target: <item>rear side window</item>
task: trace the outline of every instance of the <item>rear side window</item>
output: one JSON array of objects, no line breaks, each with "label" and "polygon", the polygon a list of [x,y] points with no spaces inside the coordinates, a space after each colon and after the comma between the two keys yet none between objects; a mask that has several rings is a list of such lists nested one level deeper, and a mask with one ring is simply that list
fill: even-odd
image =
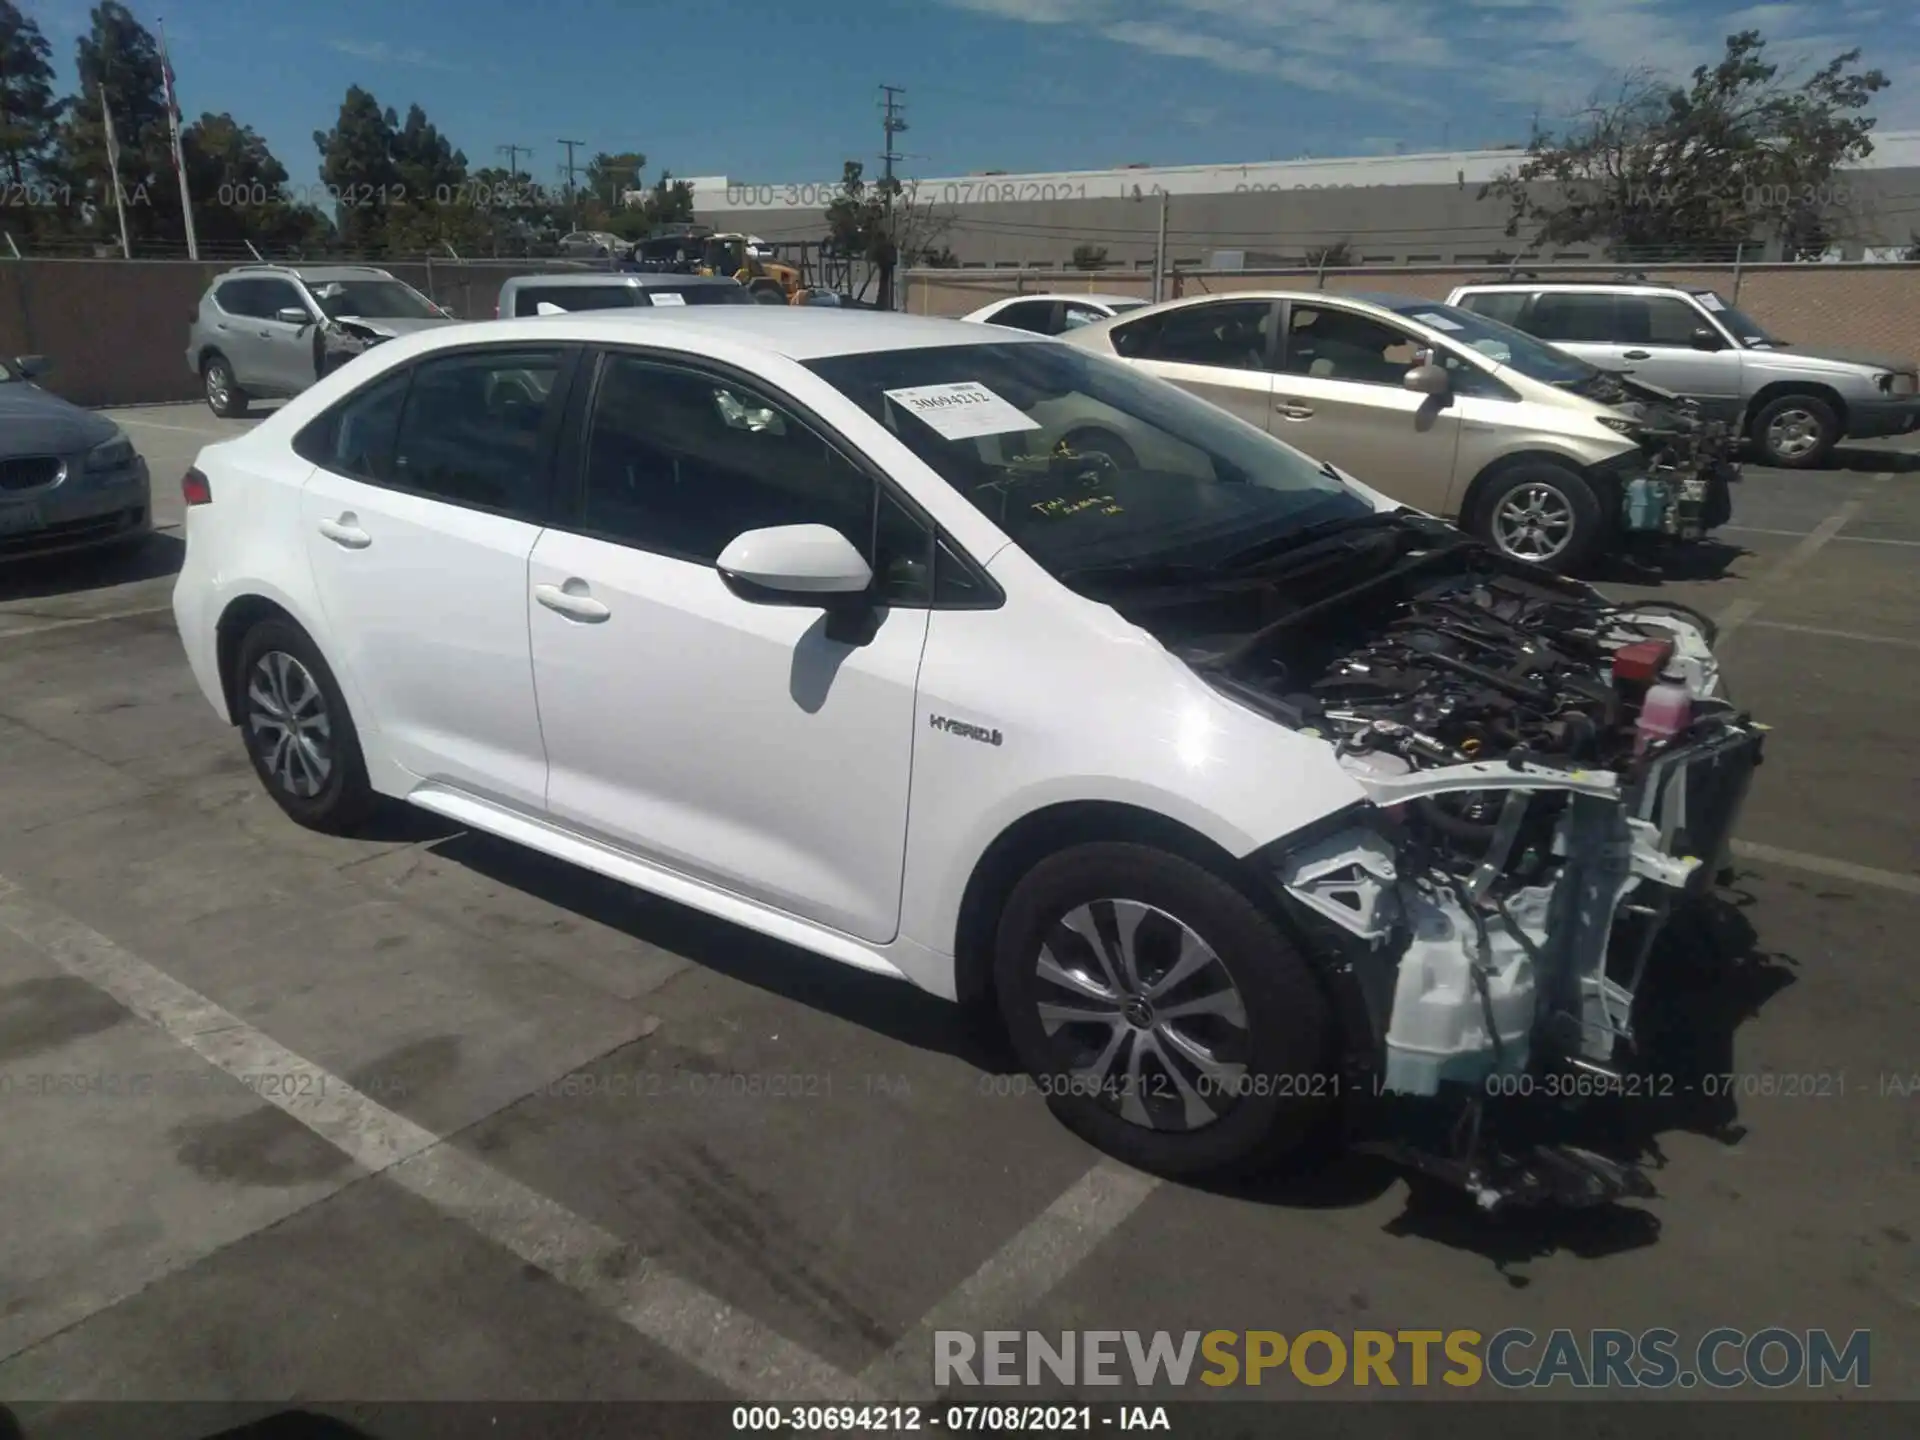
[{"label": "rear side window", "polygon": [[1624,321],[1617,298],[1607,294],[1583,293],[1544,293],[1535,297],[1526,328],[1537,337],[1553,342],[1604,343],[1623,341],[1630,338],[1622,333]]},{"label": "rear side window", "polygon": [[263,317],[270,312],[263,308],[264,297],[260,294],[260,282],[253,280],[232,280],[219,285],[214,292],[214,298],[218,307],[230,315],[245,317]]},{"label": "rear side window", "polygon": [[1043,334],[1054,334],[1055,301],[1021,301],[1004,308],[991,317],[992,324]]},{"label": "rear side window", "polygon": [[394,483],[393,461],[400,417],[412,372],[406,369],[386,376],[350,396],[303,429],[294,439],[293,448],[303,459],[339,474],[384,485]]},{"label": "rear side window", "polygon": [[430,359],[415,366],[400,418],[392,471],[394,486],[455,504],[536,520],[545,514],[545,492],[542,437],[563,359],[561,348],[516,351],[482,351]]},{"label": "rear side window", "polygon": [[628,308],[644,302],[638,299],[635,287],[623,285],[603,286],[546,286],[521,288],[515,294],[514,317],[525,317],[552,312],[539,309],[544,304],[565,312]]},{"label": "rear side window", "polygon": [[1528,298],[1526,292],[1491,292],[1464,296],[1459,303],[1462,307],[1497,321],[1520,328],[1520,319]]}]

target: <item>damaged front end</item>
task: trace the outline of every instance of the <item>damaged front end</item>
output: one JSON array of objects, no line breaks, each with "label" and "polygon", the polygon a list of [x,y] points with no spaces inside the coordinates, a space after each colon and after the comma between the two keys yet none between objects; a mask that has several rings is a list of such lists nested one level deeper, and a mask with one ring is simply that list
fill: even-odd
[{"label": "damaged front end", "polygon": [[1613,605],[1587,587],[1522,569],[1433,522],[1398,514],[1360,523],[1300,551],[1258,591],[1138,597],[1134,616],[1224,694],[1295,730],[1324,738],[1367,797],[1344,828],[1281,841],[1255,857],[1342,989],[1350,1041],[1343,1090],[1393,1122],[1367,1146],[1469,1190],[1488,1208],[1529,1201],[1596,1202],[1650,1190],[1638,1172],[1561,1144],[1508,1152],[1488,1121],[1489,1098],[1518,1094],[1613,1094],[1634,1037],[1634,1006],[1656,939],[1677,907],[1714,884],[1761,750],[1765,730],[1725,699],[1708,620],[1671,604]]},{"label": "damaged front end", "polygon": [[1617,519],[1623,534],[1643,544],[1697,540],[1732,519],[1731,485],[1738,481],[1737,436],[1729,422],[1708,418],[1697,403],[1616,372],[1602,372],[1586,383],[1582,393],[1617,412],[1606,422],[1636,442],[1640,450],[1622,460]]}]

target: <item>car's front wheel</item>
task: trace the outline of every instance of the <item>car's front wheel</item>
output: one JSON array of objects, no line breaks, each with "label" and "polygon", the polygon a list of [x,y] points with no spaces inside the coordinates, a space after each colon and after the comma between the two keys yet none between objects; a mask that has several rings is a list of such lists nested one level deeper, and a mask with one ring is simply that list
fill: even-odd
[{"label": "car's front wheel", "polygon": [[1043,860],[1014,887],[1002,914],[996,941],[994,990],[1014,1052],[1058,1117],[1097,1147],[1139,1168],[1174,1176],[1237,1171],[1297,1152],[1320,1131],[1337,1098],[1331,1011],[1316,975],[1272,917],[1227,879],[1192,861],[1152,846],[1094,842],[1068,849]]},{"label": "car's front wheel", "polygon": [[1752,435],[1763,463],[1780,468],[1807,469],[1822,465],[1840,439],[1840,423],[1831,405],[1814,395],[1790,394],[1775,399],[1760,410],[1753,420]]},{"label": "car's front wheel", "polygon": [[1560,574],[1577,574],[1598,551],[1604,539],[1605,515],[1593,489],[1584,477],[1568,466],[1543,461],[1517,464],[1493,477],[1481,496],[1468,528],[1507,557]]},{"label": "car's front wheel", "polygon": [[336,681],[312,640],[296,626],[279,619],[255,624],[239,645],[235,673],[236,708],[246,748],[259,778],[279,807],[300,825],[332,834],[350,831],[370,816],[377,804],[351,717]]}]

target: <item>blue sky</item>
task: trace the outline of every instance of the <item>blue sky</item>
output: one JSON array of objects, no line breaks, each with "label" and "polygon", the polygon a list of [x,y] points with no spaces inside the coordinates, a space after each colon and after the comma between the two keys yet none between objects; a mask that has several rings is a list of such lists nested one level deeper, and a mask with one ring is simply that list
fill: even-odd
[{"label": "blue sky", "polygon": [[[164,19],[185,112],[226,111],[263,133],[298,185],[317,178],[312,132],[331,125],[346,86],[358,82],[400,113],[417,101],[475,164],[500,164],[499,145],[533,146],[520,165],[542,181],[557,178],[563,136],[594,150],[637,149],[682,175],[727,175],[738,181],[804,182],[837,178],[843,159],[873,160],[881,145],[878,85],[905,86],[910,175],[1249,160],[1460,148],[1524,139],[1535,112],[1550,122],[1632,66],[1688,67],[1715,54],[1727,32],[1758,27],[1780,60],[1820,61],[1856,44],[1896,81],[1879,106],[1883,129],[1920,127],[1920,11],[1907,0],[1732,4],[1709,0],[786,0],[703,0],[669,6],[614,0],[330,0],[329,4],[263,0],[137,0],[129,6],[149,27]],[[48,33],[66,84],[89,0],[20,0]]]}]

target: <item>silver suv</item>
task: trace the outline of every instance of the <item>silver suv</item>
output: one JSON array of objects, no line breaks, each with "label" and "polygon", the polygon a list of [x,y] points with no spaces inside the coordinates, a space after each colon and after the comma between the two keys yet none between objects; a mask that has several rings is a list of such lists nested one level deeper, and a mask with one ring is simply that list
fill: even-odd
[{"label": "silver suv", "polygon": [[1636,379],[1697,401],[1704,414],[1727,422],[1753,445],[1756,458],[1769,465],[1798,469],[1820,466],[1840,440],[1904,435],[1920,425],[1920,405],[1914,360],[1788,344],[1707,288],[1638,281],[1547,281],[1523,277],[1511,281],[1457,286],[1448,303],[1512,325],[1604,369],[1631,371]]},{"label": "silver suv", "polygon": [[453,314],[384,270],[361,266],[292,266],[255,263],[218,275],[201,299],[190,326],[186,361],[201,379],[210,409],[226,418],[245,416],[251,398],[293,396],[370,346],[405,333],[455,321]]}]

